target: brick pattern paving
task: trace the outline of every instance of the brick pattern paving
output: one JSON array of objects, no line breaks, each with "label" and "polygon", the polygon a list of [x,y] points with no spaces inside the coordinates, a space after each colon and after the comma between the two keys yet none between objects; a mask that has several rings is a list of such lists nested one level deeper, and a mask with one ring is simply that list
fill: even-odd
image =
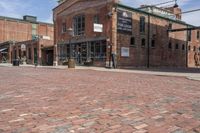
[{"label": "brick pattern paving", "polygon": [[0,133],[200,133],[200,82],[196,81],[188,80],[184,78],[146,75],[123,73],[103,72],[84,70],[63,70],[36,68],[12,68],[0,67]]}]

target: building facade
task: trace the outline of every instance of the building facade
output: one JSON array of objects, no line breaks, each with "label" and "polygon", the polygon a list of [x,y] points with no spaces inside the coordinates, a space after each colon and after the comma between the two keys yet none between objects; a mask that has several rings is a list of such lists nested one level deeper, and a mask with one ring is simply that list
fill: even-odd
[{"label": "building facade", "polygon": [[[200,56],[199,51],[200,46],[199,39],[199,31],[197,30],[172,31],[175,29],[189,28],[193,26],[181,21],[181,9],[176,6],[166,9],[161,9],[156,7],[144,6],[138,9],[126,6],[121,4],[115,0],[106,0],[102,1],[96,0],[65,0],[54,9],[54,33],[55,55],[54,59],[55,63],[61,64],[70,58],[74,58],[77,64],[84,65],[90,64],[97,66],[109,66],[115,64],[119,67],[198,67]],[[68,33],[72,28],[73,34]]]},{"label": "building facade", "polygon": [[46,65],[53,65],[53,42],[51,40],[37,39],[36,40],[32,40],[15,43],[16,44],[12,46],[12,50],[13,54],[12,55],[12,59],[20,59],[21,63],[29,64]]},{"label": "building facade", "polygon": [[[53,24],[46,23],[42,22],[38,22],[36,17],[30,16],[24,16],[23,19],[19,19],[6,17],[0,16],[0,62],[5,62],[12,63],[12,60],[17,58],[20,57],[21,53],[20,49],[19,44],[24,44],[24,42],[25,42],[27,46],[27,42],[31,42],[30,44],[34,45],[30,47],[32,47],[32,48],[37,44],[38,46],[43,45],[44,47],[48,46],[53,46],[54,32]],[[38,55],[39,64],[42,64],[40,60],[41,57]],[[42,42],[37,40],[43,40],[41,41],[46,43],[42,44],[40,43]],[[24,52],[28,53],[28,50]],[[37,51],[38,54],[41,51]],[[34,61],[30,61],[33,63],[34,63]],[[31,63],[30,62],[26,62],[29,63]]]}]

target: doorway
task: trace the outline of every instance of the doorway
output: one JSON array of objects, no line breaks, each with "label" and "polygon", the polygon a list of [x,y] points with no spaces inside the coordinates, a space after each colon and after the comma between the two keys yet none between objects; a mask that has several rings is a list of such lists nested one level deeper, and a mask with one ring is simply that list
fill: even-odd
[{"label": "doorway", "polygon": [[38,64],[38,59],[37,48],[34,48],[34,64]]}]

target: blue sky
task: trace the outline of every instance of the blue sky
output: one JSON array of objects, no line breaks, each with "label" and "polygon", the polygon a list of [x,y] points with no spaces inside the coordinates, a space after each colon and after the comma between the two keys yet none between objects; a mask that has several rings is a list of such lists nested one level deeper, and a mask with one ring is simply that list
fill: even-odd
[{"label": "blue sky", "polygon": [[[0,12],[0,16],[6,16],[18,18],[22,18],[23,15],[30,15],[37,16],[39,21],[50,22],[52,22],[52,10],[57,4],[57,0],[0,0],[0,7],[1,11]],[[122,3],[130,6],[137,7],[138,7],[143,4],[153,4],[168,1],[170,0],[121,0]],[[178,3],[183,10],[184,11],[200,8],[200,0],[178,0]],[[195,13],[185,14],[183,16],[183,20],[191,24],[200,26],[200,16],[199,18],[200,11]]]}]

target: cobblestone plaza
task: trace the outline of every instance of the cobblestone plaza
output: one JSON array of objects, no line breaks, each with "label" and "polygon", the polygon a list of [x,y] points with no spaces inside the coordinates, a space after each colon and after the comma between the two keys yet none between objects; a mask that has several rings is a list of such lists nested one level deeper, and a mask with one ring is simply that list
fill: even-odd
[{"label": "cobblestone plaza", "polygon": [[200,82],[187,79],[183,77],[176,77],[151,75],[128,73],[104,72],[89,70],[63,69],[32,68],[18,67],[0,67],[0,133],[200,133]]}]

